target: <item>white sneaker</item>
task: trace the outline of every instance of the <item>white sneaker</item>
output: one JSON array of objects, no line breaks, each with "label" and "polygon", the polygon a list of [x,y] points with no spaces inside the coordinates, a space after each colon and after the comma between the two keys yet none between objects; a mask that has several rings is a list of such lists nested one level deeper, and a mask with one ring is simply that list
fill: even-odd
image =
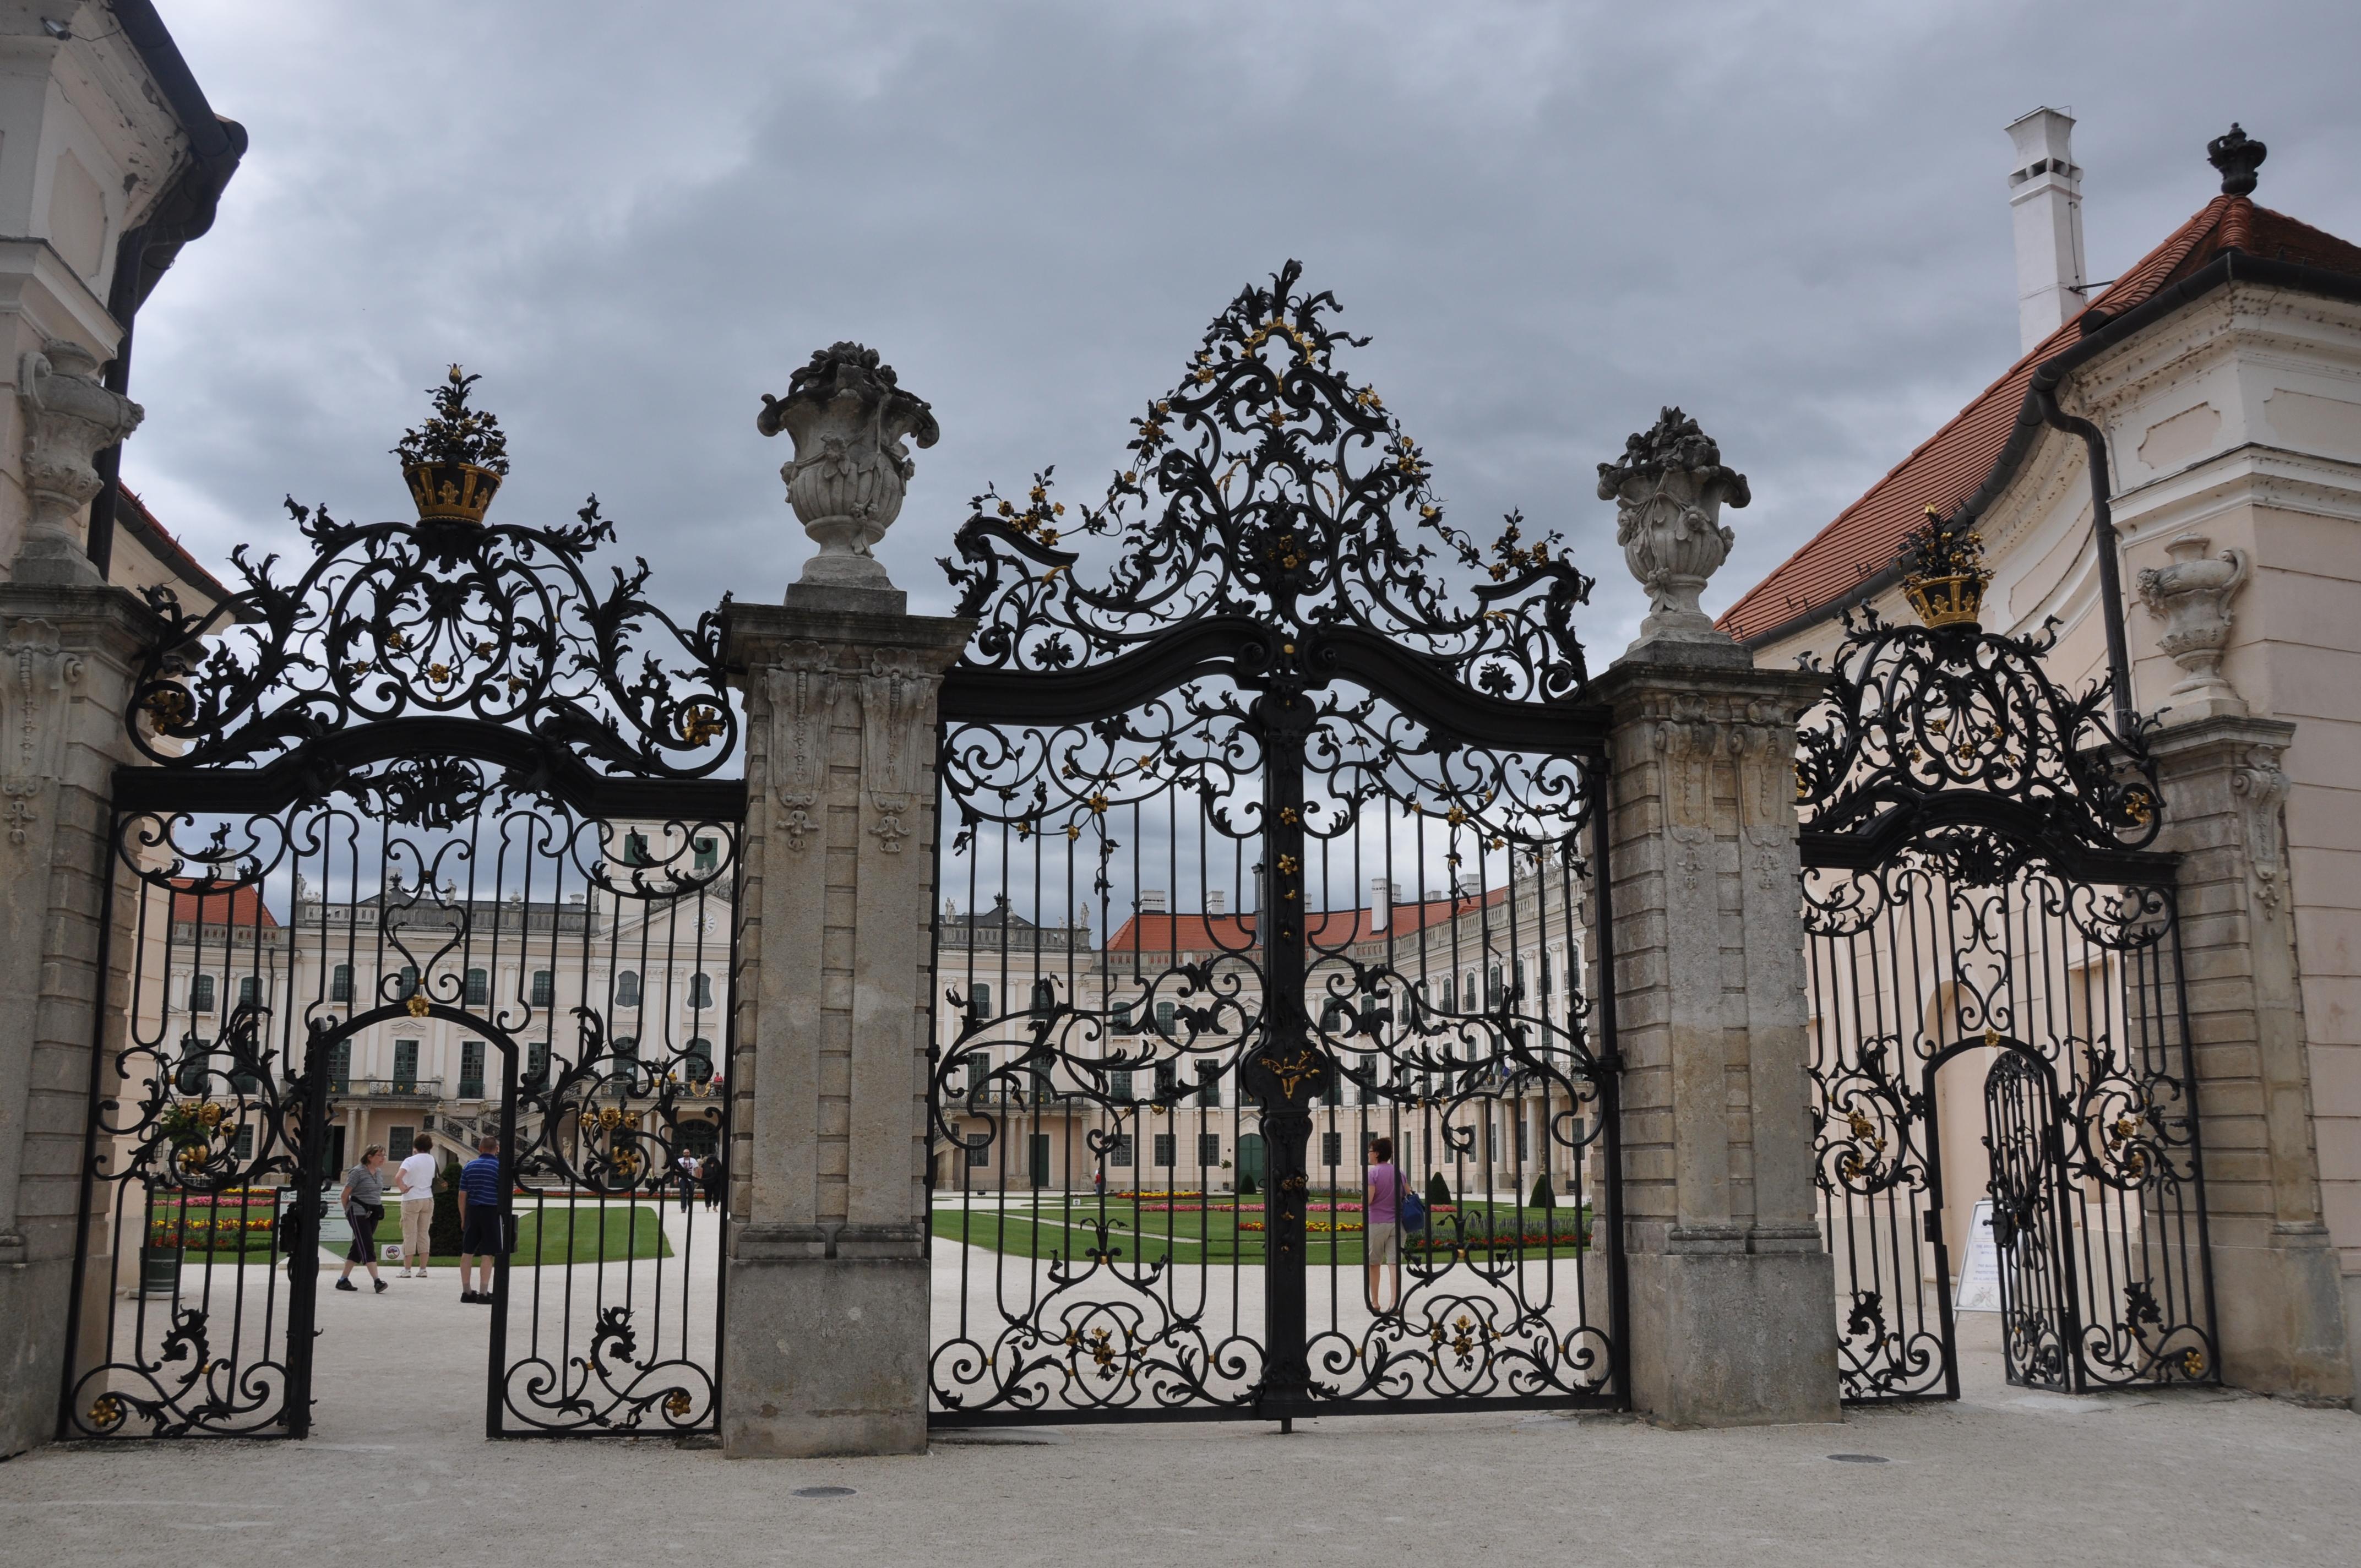
[{"label": "white sneaker", "polygon": [[428,1269],[422,1267],[417,1270],[417,1277],[422,1279],[428,1278]]}]

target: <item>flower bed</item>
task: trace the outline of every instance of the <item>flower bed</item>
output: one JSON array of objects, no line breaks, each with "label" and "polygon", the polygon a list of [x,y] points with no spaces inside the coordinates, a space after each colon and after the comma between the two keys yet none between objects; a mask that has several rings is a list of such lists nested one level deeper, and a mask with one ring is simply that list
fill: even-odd
[{"label": "flower bed", "polygon": [[[1358,1234],[1364,1232],[1365,1226],[1360,1223],[1349,1221],[1332,1222],[1306,1219],[1305,1225],[1307,1234]],[[1235,1228],[1242,1233],[1260,1233],[1266,1230],[1266,1221],[1240,1221]]]}]

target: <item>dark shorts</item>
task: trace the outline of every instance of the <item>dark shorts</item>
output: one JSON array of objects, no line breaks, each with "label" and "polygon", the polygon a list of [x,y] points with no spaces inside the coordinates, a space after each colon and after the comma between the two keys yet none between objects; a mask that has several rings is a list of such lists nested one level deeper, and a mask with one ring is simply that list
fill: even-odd
[{"label": "dark shorts", "polygon": [[462,1240],[459,1251],[462,1255],[504,1256],[507,1249],[503,1243],[501,1215],[496,1209],[473,1205],[465,1213],[462,1228]]},{"label": "dark shorts", "polygon": [[382,1206],[374,1205],[347,1207],[346,1214],[354,1234],[346,1255],[348,1262],[357,1264],[373,1263],[376,1257],[375,1231],[384,1213]]}]

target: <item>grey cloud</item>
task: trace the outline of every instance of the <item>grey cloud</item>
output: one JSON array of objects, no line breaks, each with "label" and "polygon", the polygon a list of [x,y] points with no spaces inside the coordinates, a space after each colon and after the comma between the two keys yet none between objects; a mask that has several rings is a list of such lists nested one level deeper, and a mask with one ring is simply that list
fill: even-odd
[{"label": "grey cloud", "polygon": [[242,539],[288,548],[280,493],[368,515],[402,505],[389,447],[445,360],[467,359],[511,430],[517,469],[500,510],[562,517],[595,488],[675,609],[777,593],[805,555],[752,412],[813,346],[852,336],[879,348],[943,422],[884,555],[919,607],[947,602],[933,565],[972,492],[1055,463],[1066,493],[1095,491],[1141,405],[1169,384],[1207,319],[1243,284],[1298,255],[1373,343],[1358,362],[1427,448],[1456,521],[1478,531],[1509,507],[1568,532],[1601,587],[1587,636],[1597,656],[1620,650],[1641,609],[1591,472],[1667,401],[1698,414],[1758,497],[1708,606],[1726,604],[2002,370],[2015,352],[2002,124],[2042,101],[2080,114],[2092,266],[2104,277],[2145,250],[2212,193],[2202,144],[2236,116],[2273,146],[2260,197],[2330,230],[2361,237],[2347,62],[2361,51],[2361,14],[2333,5],[2187,6],[1321,5],[461,5],[332,8],[247,2],[167,16],[217,107],[248,124],[254,148],[212,235],[189,250],[143,317],[134,385],[150,417],[126,455],[126,477],[209,560]]}]

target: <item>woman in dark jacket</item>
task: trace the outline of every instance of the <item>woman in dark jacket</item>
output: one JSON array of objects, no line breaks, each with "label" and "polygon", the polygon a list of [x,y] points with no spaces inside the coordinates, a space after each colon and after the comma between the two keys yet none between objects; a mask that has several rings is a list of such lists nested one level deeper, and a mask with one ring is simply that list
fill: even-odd
[{"label": "woman in dark jacket", "polygon": [[375,1228],[384,1214],[380,1172],[386,1157],[383,1145],[368,1145],[360,1162],[346,1172],[339,1199],[354,1236],[336,1288],[342,1290],[357,1290],[350,1276],[357,1262],[365,1266],[378,1293],[388,1289],[387,1282],[379,1277]]},{"label": "woman in dark jacket", "polygon": [[726,1170],[719,1147],[703,1158],[700,1179],[707,1212],[714,1212],[719,1208],[726,1190]]}]

